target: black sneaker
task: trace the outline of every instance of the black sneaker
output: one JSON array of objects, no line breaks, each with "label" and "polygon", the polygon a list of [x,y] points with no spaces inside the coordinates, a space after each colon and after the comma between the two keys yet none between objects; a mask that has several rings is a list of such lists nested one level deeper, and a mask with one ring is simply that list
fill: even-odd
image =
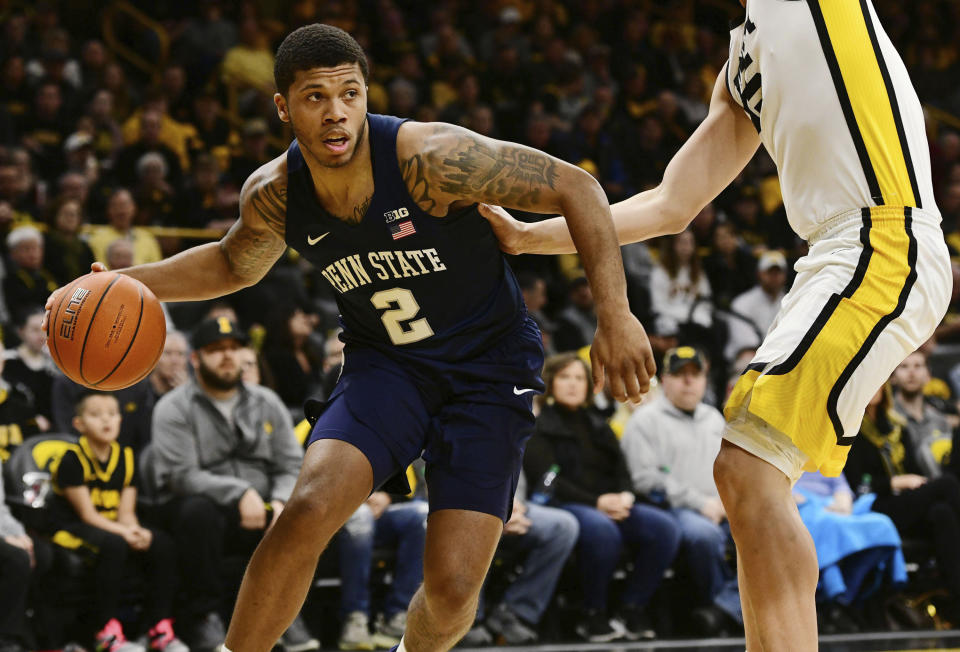
[{"label": "black sneaker", "polygon": [[644,608],[635,606],[626,606],[621,609],[619,621],[622,625],[623,630],[627,639],[632,640],[652,640],[656,638],[656,633],[652,623],[652,620]]},{"label": "black sneaker", "polygon": [[210,612],[195,623],[189,632],[189,647],[195,652],[209,652],[214,650],[224,643],[226,635],[226,628],[218,613],[214,612]]},{"label": "black sneaker", "polygon": [[537,633],[521,621],[519,617],[502,603],[489,615],[485,623],[487,629],[496,636],[500,636],[507,645],[534,644],[538,638]]},{"label": "black sneaker", "polygon": [[586,641],[593,642],[608,642],[622,639],[625,635],[624,631],[614,626],[611,620],[603,612],[592,610],[587,612],[582,621],[577,625],[576,630],[577,634]]},{"label": "black sneaker", "polygon": [[742,635],[739,625],[732,617],[714,604],[694,609],[690,614],[690,623],[693,633],[702,638],[710,638]]},{"label": "black sneaker", "polygon": [[467,634],[460,640],[456,647],[485,647],[493,644],[493,638],[489,631],[481,624],[477,624],[471,628]]}]

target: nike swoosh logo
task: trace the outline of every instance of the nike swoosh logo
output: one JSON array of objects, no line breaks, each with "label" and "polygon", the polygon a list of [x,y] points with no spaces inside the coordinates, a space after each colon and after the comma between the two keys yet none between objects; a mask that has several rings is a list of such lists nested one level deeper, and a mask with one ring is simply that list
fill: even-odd
[{"label": "nike swoosh logo", "polygon": [[314,245],[328,235],[329,235],[329,231],[323,234],[314,238],[308,235],[307,238],[308,245]]},{"label": "nike swoosh logo", "polygon": [[532,392],[536,391],[535,390],[531,388],[521,390],[514,386],[513,389],[514,394],[519,396],[525,393]]}]

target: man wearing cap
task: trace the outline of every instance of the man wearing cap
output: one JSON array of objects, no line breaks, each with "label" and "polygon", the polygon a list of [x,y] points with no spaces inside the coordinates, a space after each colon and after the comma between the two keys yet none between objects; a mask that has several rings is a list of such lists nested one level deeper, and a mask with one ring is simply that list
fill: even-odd
[{"label": "man wearing cap", "polygon": [[[186,596],[184,606],[192,650],[212,649],[224,640],[225,630],[217,610],[228,590],[220,585],[221,563],[227,553],[250,555],[264,533],[272,526],[292,492],[302,461],[302,450],[294,435],[291,418],[277,394],[262,386],[244,384],[241,379],[240,350],[247,342],[247,335],[226,317],[203,321],[193,335],[191,361],[196,377],[162,396],[153,412],[153,462],[143,471],[153,480],[170,531],[175,534]],[[305,633],[298,619],[283,638],[287,652],[319,648],[317,642]]]},{"label": "man wearing cap", "polygon": [[681,548],[698,591],[699,607],[693,614],[693,623],[703,635],[716,635],[721,627],[732,620],[742,622],[735,576],[726,561],[728,531],[722,524],[727,519],[712,473],[714,461],[720,449],[725,423],[723,416],[717,409],[702,402],[707,384],[707,362],[702,352],[690,346],[681,346],[667,351],[661,369],[663,395],[637,409],[626,425],[621,442],[635,491],[661,502],[673,514],[681,534]]},{"label": "man wearing cap", "polygon": [[759,260],[757,270],[758,283],[749,290],[735,297],[731,303],[732,317],[729,321],[729,335],[724,354],[727,360],[733,360],[742,349],[758,347],[763,337],[769,329],[780,308],[785,292],[787,262],[784,254],[776,250],[771,250],[763,253]]}]

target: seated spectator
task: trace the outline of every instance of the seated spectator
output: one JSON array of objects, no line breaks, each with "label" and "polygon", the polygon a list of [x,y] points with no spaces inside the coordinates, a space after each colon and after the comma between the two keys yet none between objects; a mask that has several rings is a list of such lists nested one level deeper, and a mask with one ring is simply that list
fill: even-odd
[{"label": "seated spectator", "polygon": [[829,633],[853,632],[859,629],[847,610],[876,590],[874,572],[885,579],[888,586],[901,586],[907,582],[906,567],[901,548],[901,539],[893,522],[885,515],[869,511],[875,497],[872,493],[858,497],[855,504],[851,488],[844,477],[828,478],[817,472],[807,472],[802,475],[794,487],[794,494],[802,521],[812,536],[817,553],[820,576],[818,599],[824,622],[820,630]]},{"label": "seated spectator", "polygon": [[[406,627],[407,607],[423,580],[423,563],[428,505],[424,500],[395,501],[387,492],[375,491],[349,519],[338,534],[341,587],[340,613],[343,624],[338,645],[343,650],[389,648],[399,643]],[[370,602],[370,579],[373,566],[373,554],[375,547],[396,549],[396,561],[393,580],[384,601],[382,617],[378,618],[373,636],[369,632]]]},{"label": "seated spectator", "polygon": [[37,84],[34,97],[33,110],[24,117],[20,128],[21,141],[30,152],[36,163],[39,176],[48,181],[53,181],[63,170],[64,165],[62,145],[67,135],[67,126],[69,122],[65,117],[63,94],[60,86],[52,81],[46,80]]},{"label": "seated spectator", "polygon": [[118,152],[114,168],[118,180],[123,186],[132,187],[136,185],[138,172],[138,163],[146,153],[158,153],[166,163],[166,177],[174,188],[179,188],[181,183],[182,169],[178,153],[163,142],[163,112],[157,108],[150,107],[145,109],[139,116],[139,132],[135,140]]},{"label": "seated spectator", "polygon": [[176,192],[169,182],[169,172],[166,161],[158,152],[146,152],[136,162],[137,183],[135,200],[139,208],[139,213],[136,218],[137,223],[145,225],[153,225],[157,226],[169,224],[175,213]]},{"label": "seated spectator", "polygon": [[124,238],[119,238],[108,245],[106,251],[106,257],[104,262],[109,270],[117,270],[132,266],[134,259],[134,251],[132,242]]},{"label": "seated spectator", "polygon": [[22,524],[13,516],[5,502],[2,468],[2,461],[0,461],[0,652],[26,652],[24,624],[32,568],[35,564],[32,539],[28,536]]},{"label": "seated spectator", "polygon": [[241,133],[241,149],[231,157],[225,178],[238,189],[242,187],[244,183],[250,175],[271,158],[271,152],[268,139],[269,129],[267,122],[261,117],[249,119],[243,126]]},{"label": "seated spectator", "polygon": [[951,458],[953,434],[946,415],[929,402],[924,393],[924,389],[931,377],[925,354],[920,350],[911,354],[897,367],[892,376],[891,383],[894,388],[894,409],[905,419],[904,430],[905,440],[912,448],[913,455],[921,470],[921,474],[929,478],[939,477]]},{"label": "seated spectator", "polygon": [[45,236],[44,252],[46,265],[58,284],[64,285],[76,278],[90,272],[90,267],[94,260],[93,252],[87,242],[80,237],[80,228],[84,222],[84,218],[81,201],[74,199],[61,198],[54,203],[50,213],[49,228]]},{"label": "seated spectator", "polygon": [[246,346],[240,351],[239,362],[242,372],[242,379],[244,383],[264,386],[273,389],[274,385],[270,371],[261,355],[255,349],[250,346]]},{"label": "seated spectator", "polygon": [[701,341],[705,336],[702,332],[712,326],[711,297],[710,283],[702,269],[696,251],[693,233],[688,230],[674,236],[663,237],[660,264],[654,268],[651,277],[651,308],[655,316],[655,333],[679,333],[687,342],[695,335]]},{"label": "seated spectator", "polygon": [[230,124],[221,114],[222,108],[215,92],[206,86],[194,97],[193,112],[193,118],[190,122],[197,129],[197,136],[191,144],[191,148],[195,159],[194,166],[199,162],[199,157],[211,154],[217,154],[228,155],[228,145],[231,138],[231,129]]},{"label": "seated spectator", "polygon": [[107,261],[107,247],[117,239],[124,238],[132,242],[134,250],[134,263],[138,265],[162,260],[162,255],[159,243],[151,233],[142,227],[134,227],[133,223],[137,208],[131,193],[122,187],[112,193],[107,203],[106,213],[108,224],[93,227],[88,241],[96,261]]},{"label": "seated spectator", "polygon": [[570,303],[558,316],[553,343],[556,349],[561,352],[574,351],[591,344],[597,328],[597,316],[595,312],[593,295],[587,279],[581,276],[572,281],[569,288],[569,299]]},{"label": "seated spectator", "polygon": [[48,296],[59,286],[53,275],[43,265],[44,256],[43,237],[37,228],[30,226],[20,226],[12,230],[6,238],[6,243],[11,264],[3,281],[3,291],[7,306],[13,311],[36,305],[44,305]]},{"label": "seated spectator", "polygon": [[[302,449],[295,437],[289,415],[281,400],[267,388],[242,382],[238,354],[248,338],[233,322],[223,319],[202,321],[193,335],[191,361],[196,377],[160,397],[153,413],[154,466],[150,470],[170,531],[175,532],[181,573],[184,579],[183,617],[191,649],[210,650],[222,643],[226,632],[217,610],[228,593],[221,581],[221,563],[230,552],[248,557],[267,530],[275,523],[296,482],[303,455]],[[320,648],[298,618],[284,636],[284,646],[300,651]]]},{"label": "seated spectator", "polygon": [[703,268],[710,281],[715,305],[719,308],[727,309],[734,298],[750,289],[753,284],[756,261],[750,250],[740,239],[733,224],[729,222],[720,222],[714,227],[711,252],[704,261]]},{"label": "seated spectator", "polygon": [[787,260],[780,251],[767,251],[760,257],[757,267],[758,283],[749,290],[739,295],[731,302],[730,311],[732,315],[728,320],[729,332],[724,354],[725,359],[732,360],[740,350],[750,347],[758,347],[780,309],[781,303],[785,293]]},{"label": "seated spectator", "polygon": [[198,155],[193,167],[192,174],[186,189],[177,195],[178,207],[165,225],[198,228],[210,227],[215,228],[225,225],[226,220],[234,221],[237,202],[236,192],[230,192],[219,186],[220,169],[217,160],[209,154],[203,153]]},{"label": "seated spectator", "polygon": [[272,97],[274,90],[274,55],[267,34],[254,16],[249,16],[240,22],[238,31],[239,43],[227,50],[221,63],[221,72],[223,83],[234,85],[241,89],[248,89]]},{"label": "seated spectator", "polygon": [[[151,441],[151,426],[150,419],[155,401],[148,378],[131,386],[112,393],[120,404],[123,415],[119,438],[119,445],[132,448],[136,455]],[[51,404],[53,431],[61,433],[76,433],[74,426],[75,407],[80,398],[90,391],[59,373],[54,378],[51,391]]]},{"label": "seated spectator", "polygon": [[188,381],[190,377],[188,362],[190,351],[186,336],[178,331],[167,331],[163,350],[154,369],[149,376],[150,387],[155,398],[157,399]]},{"label": "seated spectator", "polygon": [[74,426],[81,435],[77,446],[65,452],[54,472],[52,482],[56,496],[50,513],[54,544],[91,557],[96,588],[93,597],[94,648],[103,652],[135,652],[144,650],[144,646],[126,639],[119,617],[121,592],[128,563],[135,558],[146,574],[145,602],[142,619],[147,626],[148,648],[160,652],[189,652],[173,631],[172,612],[176,583],[176,559],[173,541],[166,533],[141,526],[136,515],[137,497],[135,459],[132,449],[118,445],[121,416],[119,404],[113,394],[91,393],[82,398],[77,405]]},{"label": "seated spectator", "polygon": [[960,546],[960,482],[950,473],[931,479],[925,478],[904,433],[904,421],[892,408],[892,399],[890,387],[886,385],[877,392],[868,405],[859,434],[852,445],[844,471],[847,482],[859,492],[877,494],[871,510],[891,517],[902,537],[917,537],[926,541],[933,547],[939,571],[948,596],[939,609],[950,623],[960,623],[960,557],[956,554]]},{"label": "seated spectator", "polygon": [[313,337],[315,318],[298,307],[289,306],[285,309],[277,308],[268,325],[264,345],[264,356],[277,386],[277,392],[286,405],[298,410],[306,399],[320,392],[323,380],[323,365],[324,353]]},{"label": "seated spectator", "polygon": [[114,97],[112,92],[105,88],[100,88],[93,93],[88,105],[87,114],[91,119],[93,124],[93,146],[95,154],[102,165],[106,162],[112,162],[123,145],[123,139],[119,124],[114,117]]},{"label": "seated spectator", "polygon": [[532,644],[538,641],[537,627],[553,596],[559,578],[579,536],[579,526],[576,518],[567,511],[535,502],[519,499],[525,492],[519,487],[510,520],[505,524],[502,544],[523,553],[520,573],[510,584],[495,607],[485,617],[486,605],[482,591],[476,622],[484,624],[476,625],[468,634],[469,638],[463,644],[481,645],[493,642],[493,634],[509,645]]},{"label": "seated spectator", "polygon": [[577,563],[583,594],[584,615],[576,630],[585,639],[596,643],[620,639],[624,630],[613,626],[607,612],[608,590],[625,545],[636,563],[627,578],[621,598],[623,627],[630,638],[654,637],[645,608],[677,553],[681,535],[670,515],[651,505],[636,504],[627,464],[615,435],[600,416],[590,409],[588,402],[592,387],[590,369],[576,354],[568,353],[550,357],[544,368],[545,404],[537,420],[535,432],[528,443],[523,464],[527,478],[542,478],[552,465],[559,465],[554,501],[575,516],[581,528],[577,548]]},{"label": "seated spectator", "polygon": [[41,423],[49,430],[49,424],[39,415],[33,401],[32,392],[21,384],[10,382],[6,377],[5,368],[6,360],[4,356],[0,356],[0,462],[8,459],[15,448],[24,442],[29,436],[39,433]]},{"label": "seated spectator", "polygon": [[687,346],[668,350],[661,369],[661,395],[635,410],[625,427],[621,443],[635,491],[663,505],[672,516],[680,533],[680,545],[697,591],[695,603],[713,613],[697,613],[697,623],[709,623],[716,631],[700,631],[705,635],[716,635],[726,620],[742,624],[739,594],[734,573],[726,558],[730,529],[724,526],[726,517],[713,476],[713,465],[719,450],[726,421],[717,409],[702,402],[707,386],[707,363],[703,353]]},{"label": "seated spectator", "polygon": [[20,341],[16,349],[9,350],[4,353],[5,362],[2,368],[3,379],[27,394],[38,419],[37,426],[43,431],[49,430],[52,412],[51,401],[52,384],[57,371],[52,359],[46,347],[46,333],[41,325],[44,318],[44,310],[38,305],[21,311],[18,316],[17,331]]}]

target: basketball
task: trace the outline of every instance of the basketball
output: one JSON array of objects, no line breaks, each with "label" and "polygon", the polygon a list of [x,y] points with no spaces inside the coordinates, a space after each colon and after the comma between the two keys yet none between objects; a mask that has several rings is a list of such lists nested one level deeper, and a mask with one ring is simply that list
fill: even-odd
[{"label": "basketball", "polygon": [[154,367],[163,350],[166,333],[166,323],[160,302],[146,286],[131,277],[113,272],[98,272],[79,277],[64,288],[51,310],[47,325],[47,344],[52,358],[65,375],[75,382],[92,389],[111,391],[131,386],[146,377]]}]

